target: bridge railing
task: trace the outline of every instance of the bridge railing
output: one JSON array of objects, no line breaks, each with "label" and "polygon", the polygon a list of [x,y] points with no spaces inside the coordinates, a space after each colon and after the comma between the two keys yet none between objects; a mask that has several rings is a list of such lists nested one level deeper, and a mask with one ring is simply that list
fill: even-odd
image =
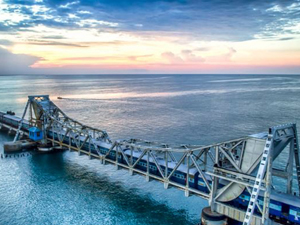
[{"label": "bridge railing", "polygon": [[[145,175],[147,180],[151,178],[164,182],[164,187],[174,186],[184,190],[187,197],[192,193],[209,200],[212,211],[217,211],[217,205],[223,205],[235,199],[245,191],[251,196],[255,192],[258,167],[262,162],[268,134],[259,138],[251,136],[203,146],[182,145],[176,146],[137,139],[122,140],[112,142],[105,131],[85,125],[69,117],[46,96],[30,96],[20,122],[20,127],[28,110],[29,112],[29,121],[31,125],[40,127],[46,135],[45,140],[52,141],[53,144],[58,144],[88,155],[99,158],[103,163],[108,162],[120,167],[128,169],[131,174],[135,172]],[[272,140],[273,144],[270,148],[270,159],[266,161],[266,170],[261,175],[259,189],[265,191],[263,208],[256,200],[252,202],[264,218],[268,213],[268,201],[272,184],[270,177],[274,175],[286,178],[287,184],[287,193],[292,194],[292,179],[293,163],[295,158],[298,185],[300,191],[300,167],[299,152],[296,124],[287,124],[282,126],[269,128],[269,134],[272,133]],[[290,148],[286,169],[282,171],[274,170],[271,163],[280,155],[288,144]],[[205,193],[190,186],[189,180],[191,172],[197,172],[207,188]],[[174,182],[171,178],[176,171],[187,173],[186,180],[182,183]],[[150,173],[151,165],[157,169],[157,174]],[[144,170],[139,167],[140,162],[147,163]],[[119,155],[124,161],[119,162]],[[103,151],[104,147],[108,151]],[[115,156],[111,158],[113,152]]]}]

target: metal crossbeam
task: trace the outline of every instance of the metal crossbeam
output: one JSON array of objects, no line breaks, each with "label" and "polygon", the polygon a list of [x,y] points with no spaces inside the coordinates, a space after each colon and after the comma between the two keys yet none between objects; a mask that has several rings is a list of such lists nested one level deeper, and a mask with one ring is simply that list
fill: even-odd
[{"label": "metal crossbeam", "polygon": [[[78,121],[69,117],[46,96],[41,96],[30,96],[17,129],[13,126],[9,129],[17,130],[16,141],[19,134],[27,132],[21,128],[27,112],[29,111],[29,124],[40,128],[45,135],[44,142],[50,142],[54,145],[60,145],[87,155],[98,158],[104,163],[108,162],[122,168],[128,169],[130,174],[137,173],[145,175],[147,180],[151,178],[163,182],[166,189],[170,185],[184,190],[187,197],[191,192],[209,200],[212,211],[217,210],[219,205],[231,201],[246,190],[252,195],[245,216],[244,224],[250,224],[256,206],[261,216],[255,216],[257,222],[260,217],[263,225],[269,219],[268,208],[272,186],[271,174],[287,180],[288,184],[287,193],[292,193],[292,180],[293,162],[295,157],[298,185],[300,191],[300,166],[299,151],[296,124],[288,124],[271,128],[269,136],[254,137],[248,136],[232,140],[206,145],[173,145],[138,139],[125,140],[112,142],[105,131],[85,125]],[[289,159],[285,170],[277,170],[272,166],[272,162],[288,144],[290,145]],[[189,178],[196,172],[206,188],[206,193],[189,186]],[[177,171],[185,172],[185,182],[177,183],[172,180]],[[258,204],[257,200],[260,190],[265,191],[263,208]],[[247,167],[244,166],[250,153],[255,156]],[[145,170],[138,169],[141,162],[146,163]],[[277,149],[275,158],[272,158],[273,147]],[[157,174],[152,174],[153,165],[156,169]],[[121,164],[118,159],[119,155],[124,160]],[[231,194],[232,189],[237,193]],[[253,173],[258,170],[257,174]]]}]

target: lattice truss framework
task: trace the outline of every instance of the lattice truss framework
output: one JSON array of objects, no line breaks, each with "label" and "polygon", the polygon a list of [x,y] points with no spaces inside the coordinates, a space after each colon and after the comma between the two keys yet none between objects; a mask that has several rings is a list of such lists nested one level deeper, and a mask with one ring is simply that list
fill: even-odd
[{"label": "lattice truss framework", "polygon": [[[158,180],[164,183],[164,187],[174,186],[184,190],[187,197],[190,193],[198,195],[208,200],[214,212],[216,209],[216,203],[228,201],[228,191],[234,188],[232,186],[239,186],[242,191],[245,187],[251,196],[256,178],[258,165],[262,162],[263,149],[253,164],[245,171],[242,170],[245,152],[247,143],[252,137],[249,136],[237,139],[204,146],[181,145],[176,146],[137,139],[111,141],[108,135],[105,131],[85,125],[69,117],[51,101],[48,96],[29,96],[20,125],[20,129],[28,108],[29,108],[29,122],[31,126],[36,126],[42,129],[45,135],[45,140],[49,141],[53,143],[100,159],[102,163],[110,163],[122,168],[128,169],[131,174],[136,173],[145,175],[147,180],[151,178]],[[272,176],[277,176],[283,178],[287,181],[287,193],[292,194],[292,188],[294,161],[296,166],[296,176],[298,181],[299,191],[300,189],[300,167],[298,149],[299,151],[296,124],[287,124],[287,125],[275,127],[269,129],[269,135],[272,134],[272,144],[270,151],[279,155],[285,147],[289,144],[289,155],[286,164],[285,170],[277,170],[272,167],[273,157],[271,153],[266,163],[268,165],[259,188],[266,193],[263,209],[256,201],[256,206],[261,213],[263,218],[268,215],[268,200],[272,187]],[[208,193],[202,192],[189,186],[188,178],[183,185],[173,182],[170,178],[180,167],[185,169],[188,175],[191,169],[196,169],[203,180],[208,190]],[[136,168],[138,164],[142,160],[146,160],[147,164],[147,171],[142,171]],[[150,173],[150,163],[154,163],[159,172],[159,176]],[[106,154],[101,153],[100,143],[107,145],[109,150]],[[51,138],[47,137],[48,131],[57,134],[57,138]],[[115,159],[107,158],[112,151],[115,152]],[[124,159],[125,164],[119,162],[118,158],[121,154]],[[88,142],[88,149],[81,149]],[[134,161],[134,157],[138,152],[139,157]],[[93,153],[92,149],[96,150],[97,154]],[[173,168],[168,170],[163,168]],[[223,183],[221,188],[219,183]],[[18,131],[16,137],[18,137]]]}]

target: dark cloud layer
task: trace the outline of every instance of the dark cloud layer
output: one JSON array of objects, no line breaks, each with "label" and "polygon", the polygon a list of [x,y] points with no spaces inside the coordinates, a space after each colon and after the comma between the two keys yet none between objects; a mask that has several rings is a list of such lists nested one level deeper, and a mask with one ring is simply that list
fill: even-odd
[{"label": "dark cloud layer", "polygon": [[[13,12],[18,10],[25,15],[29,16],[29,19],[25,19],[14,25],[6,26],[0,23],[0,30],[4,31],[11,30],[17,30],[20,28],[27,28],[41,24],[51,27],[74,29],[92,27],[89,23],[79,25],[81,21],[91,19],[105,22],[92,26],[100,29],[104,29],[108,27],[111,29],[129,31],[150,31],[185,32],[196,39],[207,40],[225,40],[238,41],[247,40],[255,38],[270,38],[274,37],[279,33],[286,33],[291,34],[300,32],[298,31],[286,29],[287,25],[291,25],[300,18],[300,0],[291,1],[277,0],[270,1],[252,0],[183,0],[179,1],[171,0],[117,0],[119,1],[105,0],[100,1],[92,0],[83,0],[79,1],[75,0],[46,0],[34,4],[47,7],[48,10],[34,13],[32,9],[33,1],[27,1],[7,0],[5,1],[9,6],[7,12]],[[111,23],[117,23],[117,26],[111,26]]]},{"label": "dark cloud layer", "polygon": [[42,58],[21,54],[14,54],[5,49],[0,47],[0,66],[1,64],[0,71],[0,75],[15,74],[27,74],[31,72],[31,70],[30,66],[41,59]]}]

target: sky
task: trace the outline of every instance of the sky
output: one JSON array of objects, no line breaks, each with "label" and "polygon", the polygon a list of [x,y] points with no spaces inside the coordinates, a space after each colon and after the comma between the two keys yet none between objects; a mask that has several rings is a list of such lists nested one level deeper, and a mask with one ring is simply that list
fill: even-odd
[{"label": "sky", "polygon": [[166,0],[97,0],[0,0],[0,74],[174,74],[300,74],[300,0],[276,0]]}]

